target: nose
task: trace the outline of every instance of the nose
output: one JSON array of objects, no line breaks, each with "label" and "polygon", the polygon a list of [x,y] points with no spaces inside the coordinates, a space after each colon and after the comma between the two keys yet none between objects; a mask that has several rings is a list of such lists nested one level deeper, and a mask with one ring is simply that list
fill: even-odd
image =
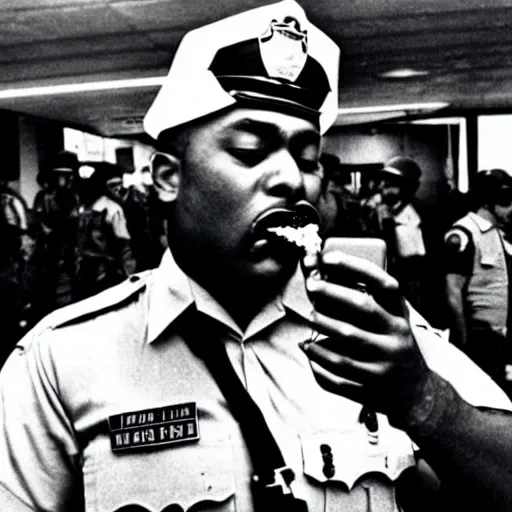
[{"label": "nose", "polygon": [[272,162],[272,169],[268,175],[266,184],[268,193],[274,196],[297,200],[304,197],[304,179],[303,174],[292,154],[287,150],[283,149],[274,155]]}]

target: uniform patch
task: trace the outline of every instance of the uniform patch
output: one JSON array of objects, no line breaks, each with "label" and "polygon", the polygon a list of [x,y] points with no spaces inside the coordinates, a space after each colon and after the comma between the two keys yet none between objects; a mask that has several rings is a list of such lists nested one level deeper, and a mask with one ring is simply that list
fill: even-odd
[{"label": "uniform patch", "polygon": [[468,245],[470,241],[470,239],[467,233],[460,229],[452,228],[445,234],[444,239],[446,248],[451,250],[451,251],[460,253],[464,252]]},{"label": "uniform patch", "polygon": [[143,449],[193,441],[197,441],[199,437],[197,407],[194,402],[118,414],[108,418],[111,447],[113,452],[118,452],[126,450]]}]

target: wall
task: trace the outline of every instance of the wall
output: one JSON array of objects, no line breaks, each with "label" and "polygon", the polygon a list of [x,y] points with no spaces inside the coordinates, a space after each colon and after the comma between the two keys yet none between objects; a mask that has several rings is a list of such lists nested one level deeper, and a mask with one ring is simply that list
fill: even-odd
[{"label": "wall", "polygon": [[436,202],[438,195],[444,188],[446,183],[445,168],[447,156],[447,126],[437,126],[406,124],[382,125],[377,128],[357,127],[329,132],[324,143],[324,151],[335,154],[339,157],[342,164],[382,164],[391,157],[397,155],[402,155],[411,157],[419,164],[423,172],[420,187],[417,194],[418,199],[428,205],[432,205]]},{"label": "wall", "polygon": [[[404,154],[416,159],[424,171],[418,195],[419,199],[426,204],[434,204],[438,195],[438,191],[443,188],[445,181],[444,171],[447,154],[447,126],[403,124],[387,125],[383,124],[376,128],[357,128],[338,130],[333,130],[327,134],[324,145],[325,151],[337,154],[343,164],[369,164],[382,163],[395,154]],[[56,151],[64,147],[63,128],[41,120],[20,116],[18,125],[20,142],[19,154],[20,172],[20,180],[11,184],[19,189],[30,206],[39,187],[36,178],[44,153]],[[115,148],[133,146],[134,169],[138,170],[148,163],[154,148],[127,140],[103,139],[104,151],[103,155],[107,160],[115,161]]]},{"label": "wall", "polygon": [[478,121],[478,170],[498,168],[504,169],[512,175],[512,145],[510,139],[512,124],[512,115],[505,115],[479,116]]},{"label": "wall", "polygon": [[69,128],[64,128],[64,145],[65,149],[76,152],[80,161],[107,161],[113,163],[117,163],[116,150],[123,148],[128,148],[132,150],[133,162],[133,166],[135,170],[139,170],[148,164],[151,155],[154,150],[152,147],[127,139],[119,139],[103,137],[78,130]]}]

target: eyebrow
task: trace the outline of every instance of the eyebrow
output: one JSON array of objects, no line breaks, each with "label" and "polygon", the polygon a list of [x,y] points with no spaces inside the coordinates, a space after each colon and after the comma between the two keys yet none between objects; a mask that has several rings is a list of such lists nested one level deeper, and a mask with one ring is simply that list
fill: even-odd
[{"label": "eyebrow", "polygon": [[[281,129],[276,125],[272,123],[264,121],[256,120],[249,118],[242,118],[226,128],[234,131],[238,130],[247,132],[259,136],[270,136],[274,139],[281,139],[287,137]],[[292,135],[292,139],[301,139],[302,142],[319,144],[321,139],[320,133],[313,129],[303,129],[305,130],[300,130]]]}]

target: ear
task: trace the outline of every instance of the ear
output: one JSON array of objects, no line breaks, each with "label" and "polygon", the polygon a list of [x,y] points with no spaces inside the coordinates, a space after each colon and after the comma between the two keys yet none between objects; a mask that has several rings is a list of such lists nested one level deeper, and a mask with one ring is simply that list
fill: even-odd
[{"label": "ear", "polygon": [[165,153],[158,152],[153,154],[150,160],[150,164],[153,182],[159,198],[162,202],[169,203],[175,200],[179,192],[181,177],[181,163],[179,159],[173,155]]}]

